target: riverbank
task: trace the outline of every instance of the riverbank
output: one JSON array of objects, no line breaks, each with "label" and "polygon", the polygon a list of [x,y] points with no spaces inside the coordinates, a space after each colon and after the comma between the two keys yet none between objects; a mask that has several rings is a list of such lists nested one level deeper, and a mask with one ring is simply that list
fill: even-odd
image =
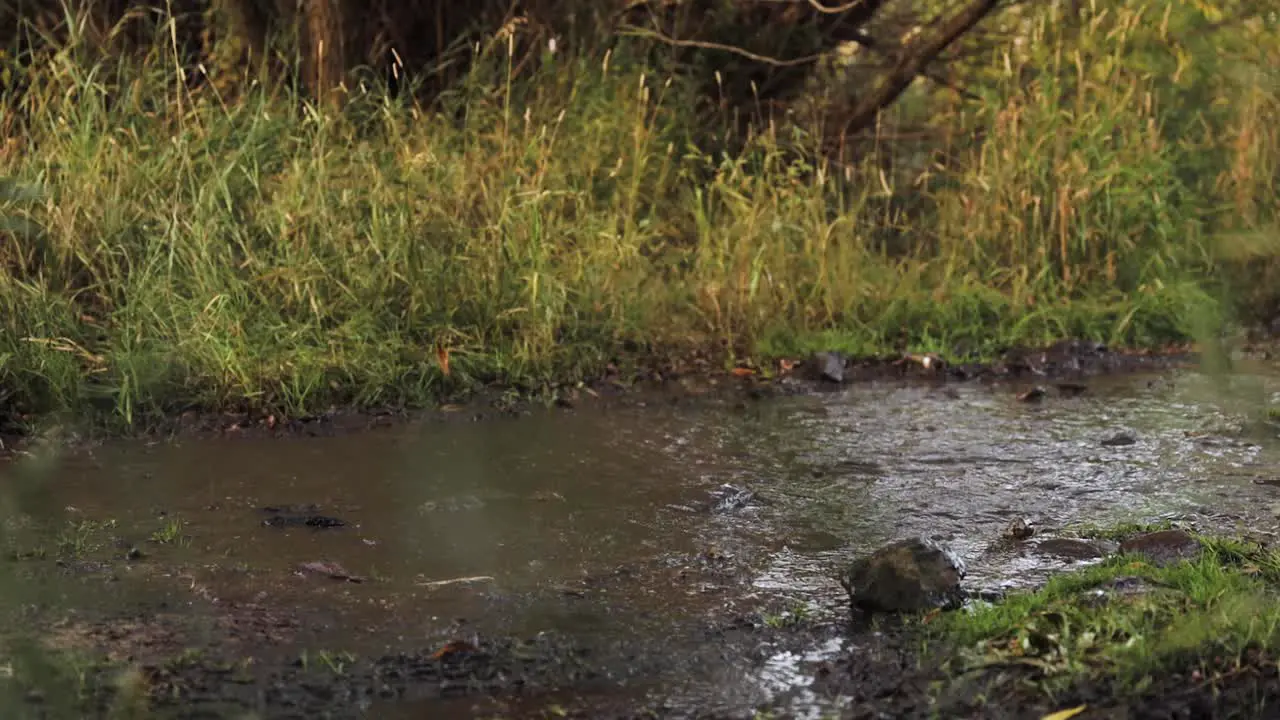
[{"label": "riverbank", "polygon": [[1188,536],[1167,530],[1151,535],[1156,552],[1121,554],[1089,569],[1056,577],[1035,593],[1015,595],[995,605],[940,619],[929,633],[954,652],[945,664],[949,687],[944,692],[960,715],[979,714],[984,717],[1039,717],[1076,707],[1080,717],[1109,717],[1117,712],[1140,717],[1259,717],[1271,714],[1280,700],[1280,678],[1274,669],[1280,623],[1276,601],[1280,585],[1280,555],[1270,545],[1274,538],[1198,537],[1201,549],[1183,544]]},{"label": "riverbank", "polygon": [[[1077,337],[1142,349],[1212,337],[1227,323],[1269,322],[1275,304],[1270,234],[1278,205],[1268,183],[1274,161],[1273,95],[1251,77],[1271,71],[1274,29],[1266,25],[1221,28],[1179,3],[1166,4],[1193,46],[1176,47],[1139,17],[1170,14],[1135,0],[1067,35],[1050,15],[1035,18],[1017,54],[971,78],[971,90],[991,97],[972,105],[926,87],[910,91],[884,122],[921,128],[920,140],[866,137],[855,161],[825,155],[819,127],[777,125],[726,141],[726,119],[708,116],[692,83],[646,64],[644,48],[620,42],[608,56],[549,56],[533,70],[512,74],[509,57],[486,49],[456,88],[428,107],[363,88],[342,112],[317,107],[289,86],[246,82],[234,91],[176,83],[164,36],[153,53],[111,58],[75,44],[36,58],[2,57],[7,115],[0,166],[4,243],[0,261],[0,416],[39,423],[58,416],[116,430],[162,423],[189,410],[297,418],[350,409],[429,407],[476,388],[498,384],[534,394],[644,367],[700,360],[717,371],[834,349],[857,356],[935,353],[952,363],[993,359],[1006,349]],[[1165,65],[1186,52],[1205,52],[1213,63],[1190,63],[1174,82]],[[1066,52],[1101,74],[1085,82],[1058,60]]]},{"label": "riverbank", "polygon": [[[27,452],[33,446],[48,442],[66,450],[120,437],[189,440],[218,436],[243,438],[332,437],[408,423],[473,422],[528,415],[536,411],[569,412],[580,406],[627,407],[657,403],[690,405],[716,403],[743,407],[771,397],[841,390],[853,384],[884,382],[916,382],[928,384],[995,383],[1021,401],[1035,404],[1047,397],[1075,397],[1087,392],[1091,378],[1204,366],[1206,361],[1195,346],[1168,346],[1157,352],[1114,349],[1093,341],[1067,340],[1039,348],[1015,348],[988,362],[949,363],[934,353],[857,358],[831,349],[795,359],[782,358],[763,366],[747,360],[727,370],[710,361],[706,355],[630,368],[628,375],[612,364],[602,377],[536,389],[497,384],[457,390],[431,407],[333,407],[316,414],[292,417],[268,409],[220,411],[190,409],[129,427],[104,427],[72,418],[60,423],[34,417],[0,435],[0,458]],[[1245,352],[1269,357],[1270,340]],[[1212,367],[1224,361],[1213,351],[1207,361]]]}]

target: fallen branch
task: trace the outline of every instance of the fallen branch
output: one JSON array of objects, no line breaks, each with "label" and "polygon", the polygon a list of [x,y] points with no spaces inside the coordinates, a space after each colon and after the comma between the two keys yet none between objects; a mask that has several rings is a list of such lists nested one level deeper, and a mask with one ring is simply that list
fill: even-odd
[{"label": "fallen branch", "polygon": [[[831,52],[813,54],[791,59],[784,59],[755,53],[737,46],[707,41],[676,39],[659,31],[635,26],[623,26],[618,30],[621,35],[655,40],[674,47],[705,49],[730,53],[774,67],[792,67],[814,63],[831,54]],[[940,86],[945,87],[970,100],[981,100],[979,96],[939,74],[924,68],[924,62],[916,73]],[[860,31],[853,31],[851,41],[881,55],[887,55],[881,44],[873,38]],[[866,0],[856,0],[838,8],[828,8],[818,5],[815,0],[808,1],[821,12],[833,13],[846,11],[863,4]]]},{"label": "fallen branch", "polygon": [[976,0],[947,22],[940,31],[912,42],[897,64],[880,84],[855,107],[845,125],[845,133],[862,129],[872,123],[880,111],[898,99],[916,77],[922,74],[925,67],[940,55],[942,51],[974,27],[1000,4],[1001,0]]},{"label": "fallen branch", "polygon": [[[919,75],[931,81],[940,86],[945,87],[970,100],[981,100],[980,96],[957,84],[944,76],[924,68]],[[861,32],[854,32],[852,41],[861,46],[882,55],[887,55],[882,46],[873,38]]]},{"label": "fallen branch", "polygon": [[620,29],[620,34],[636,37],[642,37],[656,40],[675,47],[706,49],[727,52],[741,56],[754,61],[777,67],[790,67],[813,63],[824,57],[828,53],[820,53],[787,60],[776,58],[755,53],[740,47],[724,44],[705,41],[675,39],[655,30],[650,30],[633,26],[628,26]]},{"label": "fallen branch", "polygon": [[434,588],[460,584],[469,584],[479,582],[494,581],[493,576],[469,576],[442,580],[417,582],[416,585],[421,587]]}]

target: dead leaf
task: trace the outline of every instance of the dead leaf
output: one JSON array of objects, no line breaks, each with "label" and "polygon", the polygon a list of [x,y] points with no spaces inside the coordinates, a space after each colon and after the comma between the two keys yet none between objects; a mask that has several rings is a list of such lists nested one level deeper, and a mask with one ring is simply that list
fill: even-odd
[{"label": "dead leaf", "polygon": [[459,653],[465,653],[478,652],[479,648],[472,644],[465,641],[458,641],[454,640],[447,643],[442,647],[430,656],[437,660],[445,658],[447,656]]},{"label": "dead leaf", "polygon": [[945,367],[944,361],[934,353],[926,353],[922,354],[906,353],[900,362],[910,362],[920,365],[923,369],[936,371]]},{"label": "dead leaf", "polygon": [[449,349],[443,346],[437,346],[436,351],[436,355],[442,374],[446,377],[450,376],[450,353]]},{"label": "dead leaf", "polygon": [[1043,716],[1040,720],[1066,720],[1082,713],[1087,709],[1087,705],[1081,705],[1076,707],[1062,710]]},{"label": "dead leaf", "polygon": [[731,370],[731,374],[737,377],[747,377],[755,375],[755,370],[743,367],[736,367]]}]

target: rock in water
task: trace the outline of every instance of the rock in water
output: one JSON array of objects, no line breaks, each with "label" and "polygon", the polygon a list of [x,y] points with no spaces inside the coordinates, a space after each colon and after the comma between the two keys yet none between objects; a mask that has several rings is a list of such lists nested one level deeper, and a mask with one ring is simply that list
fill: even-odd
[{"label": "rock in water", "polygon": [[1101,445],[1108,447],[1122,447],[1136,444],[1137,440],[1135,436],[1126,432],[1120,432],[1107,438],[1101,440]]},{"label": "rock in water", "polygon": [[872,612],[912,612],[957,605],[964,598],[959,584],[966,571],[962,560],[949,549],[927,538],[913,538],[895,542],[878,550],[870,556],[854,562],[845,583],[853,608]]},{"label": "rock in water", "polygon": [[845,378],[845,368],[846,358],[842,353],[831,351],[814,353],[810,361],[815,379],[838,384],[844,383]]}]

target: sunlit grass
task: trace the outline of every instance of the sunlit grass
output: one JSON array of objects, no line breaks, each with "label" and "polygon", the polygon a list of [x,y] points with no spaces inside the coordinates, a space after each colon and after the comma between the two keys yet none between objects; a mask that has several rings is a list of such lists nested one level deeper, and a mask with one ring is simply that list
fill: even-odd
[{"label": "sunlit grass", "polygon": [[[1138,558],[1121,556],[1085,570],[1057,576],[1038,592],[1017,594],[1000,603],[949,615],[932,625],[933,637],[959,651],[949,666],[954,674],[979,671],[989,667],[1023,667],[1046,691],[1059,691],[1083,679],[1108,677],[1120,680],[1121,685],[1140,689],[1151,675],[1166,670],[1184,671],[1215,658],[1240,658],[1250,650],[1272,655],[1280,642],[1280,553],[1231,539],[1203,538],[1206,548],[1201,558],[1160,568]],[[1107,588],[1116,579],[1141,586],[1131,593]]]},{"label": "sunlit grass", "polygon": [[[1129,345],[1158,345],[1216,331],[1240,300],[1267,302],[1269,245],[1256,243],[1244,262],[1218,252],[1228,232],[1266,239],[1274,222],[1275,110],[1276,28],[1251,26],[1212,61],[1136,21],[1149,3],[1134,1],[1066,38],[1052,16],[1036,21],[1020,51],[993,61],[981,105],[907,99],[900,113],[927,113],[952,139],[944,146],[899,152],[885,142],[854,167],[833,167],[801,127],[763,132],[730,157],[709,148],[686,82],[654,74],[620,47],[611,57],[559,57],[535,72],[513,75],[501,44],[483,52],[468,80],[431,109],[360,91],[341,115],[310,104],[288,86],[246,85],[233,95],[178,87],[165,49],[126,58],[102,58],[73,43],[23,63],[7,58],[4,71],[21,78],[3,98],[1,173],[24,191],[1,196],[0,395],[11,414],[60,411],[131,425],[186,408],[265,408],[295,416],[335,405],[419,405],[484,381],[534,388],[596,375],[609,363],[719,347],[726,361],[840,348],[861,354],[909,350],[982,357],[1015,343],[1036,344],[1076,335]],[[1164,65],[1192,51],[1190,67],[1173,83]]]}]

